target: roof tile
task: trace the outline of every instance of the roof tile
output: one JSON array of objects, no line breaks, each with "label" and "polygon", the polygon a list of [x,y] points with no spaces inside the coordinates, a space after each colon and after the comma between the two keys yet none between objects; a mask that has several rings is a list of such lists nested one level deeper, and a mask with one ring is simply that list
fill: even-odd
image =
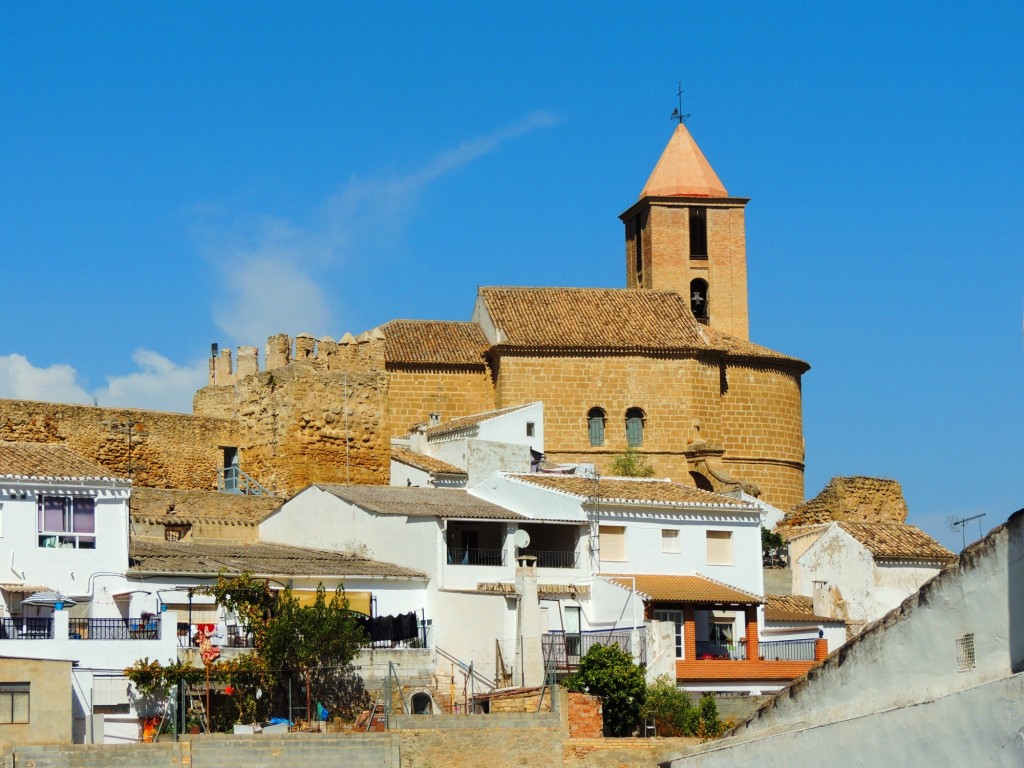
[{"label": "roof tile", "polygon": [[393,320],[381,326],[385,339],[385,358],[388,363],[462,365],[485,366],[484,355],[489,345],[479,325],[469,322],[407,320]]},{"label": "roof tile", "polygon": [[62,444],[52,443],[8,442],[4,441],[0,443],[0,476],[49,477],[66,477],[98,479],[103,478],[111,478],[115,476],[110,470],[99,464],[85,458]]},{"label": "roof tile", "polygon": [[468,475],[465,470],[436,458],[401,448],[393,447],[391,453],[392,460],[397,461],[433,474],[442,474],[464,476]]},{"label": "roof tile", "polygon": [[605,477],[597,479],[573,476],[532,473],[509,475],[519,481],[583,498],[596,499],[607,502],[640,503],[671,507],[686,506],[715,507],[726,507],[739,512],[760,512],[758,507],[741,499],[702,490],[666,480]]},{"label": "roof tile", "polygon": [[136,486],[131,493],[131,516],[133,521],[154,524],[213,524],[253,526],[257,525],[282,504],[283,499],[266,496],[253,496],[213,491],[144,488]]},{"label": "roof tile", "polygon": [[367,485],[317,484],[317,487],[335,496],[376,514],[423,517],[482,519],[525,519],[522,515],[468,494],[465,490]]},{"label": "roof tile", "polygon": [[633,589],[634,579],[636,591],[651,600],[661,602],[692,603],[722,605],[758,605],[764,601],[760,596],[701,575],[631,574],[603,574],[604,578],[628,589]]}]

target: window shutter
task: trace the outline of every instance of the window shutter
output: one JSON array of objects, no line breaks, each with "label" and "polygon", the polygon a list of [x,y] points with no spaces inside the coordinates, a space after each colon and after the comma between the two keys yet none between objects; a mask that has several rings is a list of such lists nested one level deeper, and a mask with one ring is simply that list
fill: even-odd
[{"label": "window shutter", "polygon": [[600,561],[626,561],[625,538],[625,527],[621,526],[599,526]]},{"label": "window shutter", "polygon": [[715,565],[733,565],[732,533],[728,531],[707,531],[707,563]]}]

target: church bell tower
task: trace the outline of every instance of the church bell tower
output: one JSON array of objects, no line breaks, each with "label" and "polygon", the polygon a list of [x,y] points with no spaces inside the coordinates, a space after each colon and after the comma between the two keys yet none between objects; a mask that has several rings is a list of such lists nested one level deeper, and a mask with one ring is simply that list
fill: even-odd
[{"label": "church bell tower", "polygon": [[627,288],[639,290],[670,290],[688,297],[694,316],[704,325],[745,340],[749,338],[744,211],[748,198],[731,198],[681,120],[635,204],[619,217],[625,223]]}]

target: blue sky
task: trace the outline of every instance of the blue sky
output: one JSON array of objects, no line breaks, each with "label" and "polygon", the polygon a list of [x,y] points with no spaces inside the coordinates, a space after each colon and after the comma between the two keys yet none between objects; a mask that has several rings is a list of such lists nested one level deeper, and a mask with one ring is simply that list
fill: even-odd
[{"label": "blue sky", "polygon": [[689,128],[731,194],[746,197],[752,340],[810,361],[804,384],[808,496],[838,474],[867,474],[900,479],[915,522],[956,550],[961,537],[946,530],[946,517],[986,513],[985,530],[1021,506],[1024,278],[1021,170],[1024,166],[1024,12],[1018,4],[873,3],[589,4],[353,4],[351,3],[7,4],[0,9],[0,252],[7,279],[0,325],[0,396],[189,410],[192,391],[204,382],[209,343],[262,345],[272,332],[341,336],[396,318],[469,319],[477,285],[624,285],[622,212],[632,204],[670,135],[677,80],[682,80]]}]

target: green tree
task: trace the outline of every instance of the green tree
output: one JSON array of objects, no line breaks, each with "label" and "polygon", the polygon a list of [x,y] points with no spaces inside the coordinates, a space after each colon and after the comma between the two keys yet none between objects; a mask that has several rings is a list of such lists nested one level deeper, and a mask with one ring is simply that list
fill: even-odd
[{"label": "green tree", "polygon": [[658,677],[648,688],[642,714],[644,720],[654,720],[657,735],[667,737],[692,736],[697,733],[699,722],[699,713],[687,694],[676,686],[675,681],[666,675]]},{"label": "green tree", "polygon": [[786,564],[786,555],[785,542],[782,536],[778,533],[767,529],[761,526],[761,539],[763,563],[764,567],[784,567]]},{"label": "green tree", "polygon": [[616,645],[606,645],[596,644],[581,659],[578,671],[564,681],[564,687],[571,691],[584,692],[601,697],[605,729],[610,736],[630,736],[639,724],[641,711],[645,701],[646,687],[644,670],[635,663],[629,654]]},{"label": "green tree", "polygon": [[366,639],[365,634],[348,610],[348,602],[340,586],[328,599],[322,583],[318,588],[314,605],[303,606],[288,588],[281,597],[272,620],[267,624],[262,652],[269,668],[301,674],[305,682],[307,698],[307,712],[312,712],[314,671],[343,667],[350,662]]},{"label": "green tree", "polygon": [[608,467],[610,475],[621,477],[653,477],[655,472],[653,466],[645,460],[635,447],[630,446],[624,453],[614,458]]}]

